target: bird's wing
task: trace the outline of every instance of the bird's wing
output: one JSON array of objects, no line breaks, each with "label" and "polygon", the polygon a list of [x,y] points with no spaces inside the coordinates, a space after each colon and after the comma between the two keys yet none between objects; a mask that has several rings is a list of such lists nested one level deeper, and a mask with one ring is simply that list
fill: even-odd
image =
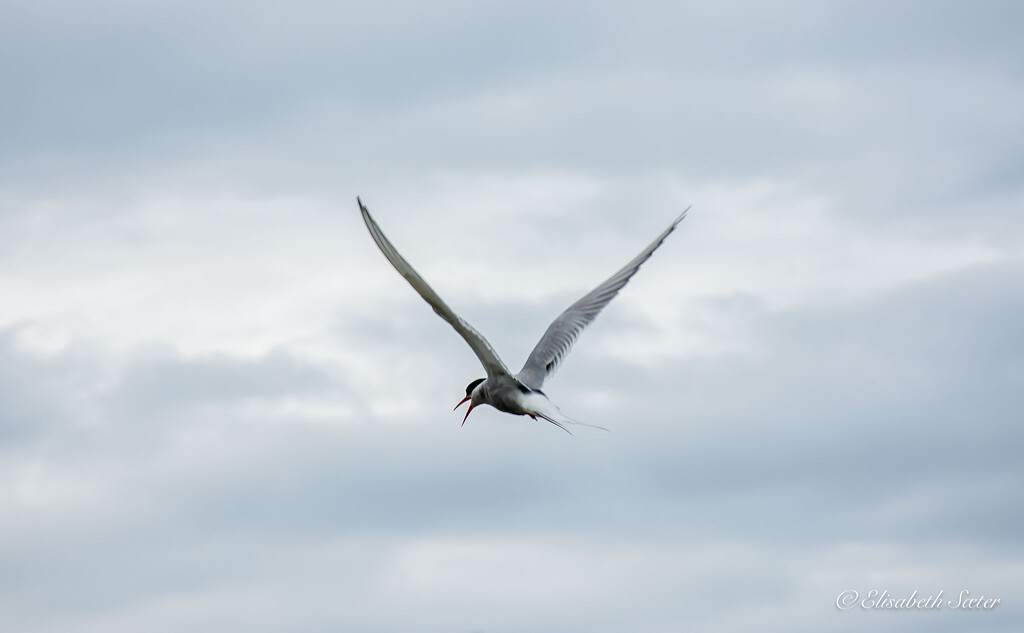
[{"label": "bird's wing", "polygon": [[437,314],[451,325],[465,340],[481,362],[489,378],[500,375],[510,375],[509,371],[489,342],[473,327],[453,311],[401,255],[384,234],[361,201],[357,196],[358,203],[365,223],[372,237],[382,252],[394,267],[432,308]]},{"label": "bird's wing", "polygon": [[580,333],[622,289],[687,214],[689,206],[672,224],[631,261],[608,279],[573,304],[552,322],[530,355],[516,378],[531,388],[540,389],[546,379],[552,375],[571,349]]}]

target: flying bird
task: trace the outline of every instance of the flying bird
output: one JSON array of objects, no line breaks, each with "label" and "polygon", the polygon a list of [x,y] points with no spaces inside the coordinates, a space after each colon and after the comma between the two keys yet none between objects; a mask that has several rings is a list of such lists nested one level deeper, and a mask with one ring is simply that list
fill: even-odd
[{"label": "flying bird", "polygon": [[383,232],[359,197],[356,197],[362,216],[372,238],[388,260],[435,312],[458,332],[474,352],[486,371],[486,378],[477,378],[466,387],[466,395],[455,407],[470,403],[462,422],[463,426],[474,407],[486,404],[506,413],[528,416],[535,420],[539,417],[569,432],[565,424],[583,424],[564,415],[541,390],[545,381],[552,376],[571,349],[579,335],[620,291],[689,212],[689,206],[653,241],[633,259],[609,278],[574,303],[553,321],[530,354],[521,370],[513,375],[485,337],[449,307],[397,250]]}]

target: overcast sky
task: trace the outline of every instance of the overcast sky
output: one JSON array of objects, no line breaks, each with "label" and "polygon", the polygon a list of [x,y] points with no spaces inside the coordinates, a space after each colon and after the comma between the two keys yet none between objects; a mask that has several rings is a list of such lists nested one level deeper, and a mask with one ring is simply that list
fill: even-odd
[{"label": "overcast sky", "polygon": [[[25,633],[215,632],[528,633],[919,631],[1018,632],[1024,619],[1024,48],[1024,12],[1016,2],[376,2],[0,2],[0,629]],[[546,391],[566,414],[613,430],[579,429],[573,438],[553,426],[480,408],[462,428],[451,408],[482,370],[469,348],[396,274],[369,238],[354,202],[360,194],[390,238],[431,284],[518,369],[551,318],[637,253],[688,204],[693,212],[580,340]],[[1000,597],[995,610],[898,613],[836,607],[839,593],[850,590]]]}]

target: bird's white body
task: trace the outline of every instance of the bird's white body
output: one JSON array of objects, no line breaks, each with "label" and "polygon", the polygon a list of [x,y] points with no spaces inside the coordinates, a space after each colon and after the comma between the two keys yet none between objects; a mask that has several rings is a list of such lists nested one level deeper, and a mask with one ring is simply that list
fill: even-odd
[{"label": "bird's white body", "polygon": [[565,429],[565,424],[582,424],[567,417],[548,398],[542,391],[531,389],[512,376],[497,376],[485,380],[477,385],[467,396],[471,402],[471,408],[480,404],[487,404],[501,411],[517,415],[526,415],[535,419],[539,417]]},{"label": "bird's white body", "polygon": [[617,272],[565,310],[548,328],[531,353],[520,372],[513,375],[486,339],[468,323],[453,311],[402,256],[386,237],[361,201],[357,198],[363,219],[376,244],[396,269],[434,310],[458,332],[472,349],[485,369],[488,377],[471,382],[466,391],[466,396],[455,408],[466,402],[471,402],[462,424],[475,406],[486,404],[504,412],[544,419],[568,431],[565,424],[582,424],[563,415],[541,390],[543,383],[555,372],[581,332],[627,283],[686,215],[688,208],[664,231],[638,255]]}]

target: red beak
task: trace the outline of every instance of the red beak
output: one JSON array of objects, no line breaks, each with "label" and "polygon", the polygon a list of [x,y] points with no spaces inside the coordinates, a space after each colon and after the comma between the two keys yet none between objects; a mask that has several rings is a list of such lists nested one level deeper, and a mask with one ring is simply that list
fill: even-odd
[{"label": "red beak", "polygon": [[[462,422],[462,426],[464,426],[466,420],[473,409],[476,405],[476,403],[470,402],[470,406],[466,413]],[[453,411],[466,402],[471,400],[471,396],[466,396],[456,405]]]}]

